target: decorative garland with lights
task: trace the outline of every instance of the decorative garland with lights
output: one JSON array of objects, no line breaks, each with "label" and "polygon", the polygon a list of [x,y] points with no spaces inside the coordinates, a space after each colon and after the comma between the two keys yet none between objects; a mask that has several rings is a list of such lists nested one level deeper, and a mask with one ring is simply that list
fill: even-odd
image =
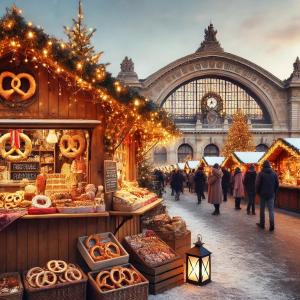
[{"label": "decorative garland with lights", "polygon": [[66,43],[50,36],[45,33],[42,28],[34,26],[31,22],[27,23],[21,15],[21,11],[14,6],[8,9],[5,16],[0,19],[0,56],[10,54],[12,57],[11,62],[17,63],[20,53],[25,57],[24,64],[30,60],[34,63],[36,68],[40,66],[46,68],[49,73],[53,73],[53,76],[62,76],[68,83],[68,85],[74,87],[74,91],[73,95],[76,101],[76,93],[85,91],[92,95],[91,99],[96,103],[100,103],[105,113],[105,125],[106,123],[104,143],[107,152],[113,154],[119,145],[128,137],[135,140],[139,144],[138,151],[140,156],[148,154],[149,144],[153,145],[163,141],[166,142],[180,134],[166,112],[154,103],[139,95],[135,89],[124,86],[114,78],[105,69],[105,65],[96,63],[94,60],[82,62],[80,56]]}]

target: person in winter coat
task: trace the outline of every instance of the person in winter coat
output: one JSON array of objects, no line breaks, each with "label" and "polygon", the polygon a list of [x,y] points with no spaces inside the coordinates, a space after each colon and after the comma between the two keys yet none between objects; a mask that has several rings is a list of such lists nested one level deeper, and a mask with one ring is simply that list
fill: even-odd
[{"label": "person in winter coat", "polygon": [[257,175],[255,170],[254,165],[251,165],[249,169],[246,173],[244,179],[244,184],[246,193],[248,198],[247,213],[249,216],[250,214],[250,208],[252,211],[252,215],[255,215],[255,185],[256,177]]},{"label": "person in winter coat", "polygon": [[222,179],[222,185],[223,197],[223,201],[226,202],[227,200],[227,195],[230,189],[231,179],[231,175],[229,171],[224,167],[222,169],[223,174]]},{"label": "person in winter coat", "polygon": [[221,183],[223,174],[218,164],[215,164],[212,169],[210,174],[208,178],[208,203],[214,204],[215,210],[212,214],[215,215],[219,215],[220,213],[220,205],[222,202],[222,187]]},{"label": "person in winter coat", "polygon": [[194,191],[194,181],[195,171],[194,169],[189,173],[188,177],[189,185],[189,192],[193,193]]},{"label": "person in winter coat", "polygon": [[265,228],[265,208],[266,203],[269,211],[269,217],[270,225],[269,230],[274,232],[274,206],[275,198],[279,185],[278,177],[276,173],[272,169],[270,164],[268,160],[265,160],[262,166],[263,167],[261,171],[258,175],[256,179],[256,192],[260,197],[260,222],[256,224],[261,228]]},{"label": "person in winter coat", "polygon": [[207,179],[202,166],[200,166],[194,176],[194,181],[195,191],[197,195],[198,200],[198,204],[202,204],[201,203],[204,193],[205,186],[206,180]]},{"label": "person in winter coat", "polygon": [[173,176],[173,187],[175,194],[175,199],[176,201],[180,200],[180,191],[181,193],[183,189],[184,177],[180,171],[178,170],[176,170],[174,175]]},{"label": "person in winter coat", "polygon": [[243,179],[243,175],[240,168],[238,166],[235,170],[233,182],[233,196],[235,199],[235,208],[236,210],[240,210],[241,208],[240,206],[241,200],[244,196],[244,190]]},{"label": "person in winter coat", "polygon": [[175,174],[175,170],[172,170],[171,174],[170,175],[170,180],[171,194],[173,196],[175,192],[174,190],[173,183],[173,179]]}]

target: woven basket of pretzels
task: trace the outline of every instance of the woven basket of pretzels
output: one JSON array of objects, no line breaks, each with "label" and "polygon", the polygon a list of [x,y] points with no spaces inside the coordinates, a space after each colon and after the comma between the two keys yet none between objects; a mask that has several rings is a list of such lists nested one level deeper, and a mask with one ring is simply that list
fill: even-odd
[{"label": "woven basket of pretzels", "polygon": [[99,300],[135,299],[148,299],[148,286],[149,284],[146,278],[130,264],[126,264],[102,270],[88,273],[89,282],[91,287],[91,294],[88,295],[88,299]]},{"label": "woven basket of pretzels", "polygon": [[91,270],[97,270],[108,267],[121,264],[128,263],[129,258],[128,254],[112,233],[103,233],[99,234],[93,234],[89,236],[85,237],[80,237],[78,240],[78,248],[83,257]]},{"label": "woven basket of pretzels", "polygon": [[62,293],[65,297],[64,300],[70,299],[71,300],[77,300],[85,299],[86,295],[86,289],[87,277],[77,265],[69,264],[62,260],[49,260],[44,267],[34,267],[24,273],[23,280],[28,300],[49,300],[61,298]]}]

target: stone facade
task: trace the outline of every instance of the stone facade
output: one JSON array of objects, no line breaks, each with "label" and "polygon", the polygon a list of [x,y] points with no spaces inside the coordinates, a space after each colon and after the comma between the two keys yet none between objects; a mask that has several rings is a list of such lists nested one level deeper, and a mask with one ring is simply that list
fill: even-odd
[{"label": "stone facade", "polygon": [[[233,81],[245,87],[258,98],[267,110],[271,119],[271,125],[265,126],[260,126],[253,124],[251,129],[253,133],[256,145],[263,144],[270,146],[274,139],[281,137],[300,136],[300,62],[298,57],[294,64],[294,70],[290,77],[284,81],[279,79],[264,69],[249,61],[238,56],[224,52],[216,38],[216,32],[211,23],[206,30],[204,40],[196,52],[181,58],[171,63],[149,76],[144,80],[138,80],[133,84],[131,76],[126,77],[120,71],[119,79],[124,83],[138,88],[141,94],[161,105],[169,94],[184,83],[196,78],[208,76],[223,78]],[[228,123],[224,122],[221,126],[207,128],[197,121],[196,124],[177,124],[183,133],[182,137],[173,144],[168,146],[167,151],[167,164],[177,163],[177,151],[179,146],[184,143],[189,144],[193,150],[193,159],[200,159],[203,155],[204,148],[210,144],[215,144],[221,152],[228,128]]]}]

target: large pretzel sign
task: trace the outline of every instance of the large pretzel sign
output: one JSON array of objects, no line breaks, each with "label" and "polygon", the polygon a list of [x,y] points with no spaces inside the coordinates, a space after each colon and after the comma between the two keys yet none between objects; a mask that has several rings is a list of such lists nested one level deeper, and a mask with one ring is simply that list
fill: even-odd
[{"label": "large pretzel sign", "polygon": [[[11,72],[5,71],[0,74],[0,96],[9,101],[12,100],[14,94],[17,94],[21,100],[26,100],[30,98],[35,94],[36,88],[36,83],[34,77],[27,73],[20,73],[17,75]],[[22,89],[22,84],[21,80],[23,79],[27,79],[29,83],[29,87],[27,91],[24,91],[24,89]],[[11,79],[10,84],[10,89],[4,89],[3,85],[6,78]]]},{"label": "large pretzel sign", "polygon": [[23,151],[15,146],[11,146],[11,148],[7,151],[6,147],[6,143],[11,145],[11,133],[5,133],[0,139],[0,152],[2,157],[7,160],[11,162],[17,162],[25,159],[28,157],[32,150],[32,144],[30,139],[26,134],[22,133],[20,133],[20,140],[23,140],[25,143],[25,150]]},{"label": "large pretzel sign", "polygon": [[84,152],[86,144],[85,138],[79,134],[75,135],[68,135],[66,134],[61,137],[59,146],[61,151],[62,155],[68,158],[75,158],[79,156]]}]

